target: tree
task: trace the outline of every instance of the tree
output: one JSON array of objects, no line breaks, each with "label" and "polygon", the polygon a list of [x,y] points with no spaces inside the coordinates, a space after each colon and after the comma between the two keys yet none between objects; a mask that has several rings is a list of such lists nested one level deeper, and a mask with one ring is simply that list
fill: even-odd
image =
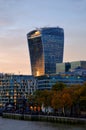
[{"label": "tree", "polygon": [[[86,108],[85,105],[86,107],[85,103],[86,105],[86,99],[85,101],[86,98],[85,99],[86,96],[86,86],[84,85],[72,85],[74,86],[70,87],[70,90],[72,90],[72,94],[71,92],[73,103],[71,109],[71,113],[73,116],[73,113],[77,115],[81,114],[80,113],[80,109],[82,108],[82,106],[85,108]],[[82,104],[83,104],[84,105],[82,105]]]},{"label": "tree", "polygon": [[62,108],[64,116],[65,116],[65,109],[70,108],[71,108],[72,104],[72,99],[70,93],[66,92],[63,91],[62,98],[61,97],[62,103]]},{"label": "tree", "polygon": [[54,92],[54,94],[52,100],[52,107],[57,110],[60,109],[62,109],[63,114],[65,115],[65,108],[70,108],[72,104],[72,99],[70,94],[68,90],[70,88],[64,88],[61,92],[61,90],[57,92]]},{"label": "tree", "polygon": [[85,84],[81,87],[80,92],[81,90],[80,97],[80,111],[86,111],[86,84]]},{"label": "tree", "polygon": [[62,104],[61,106],[61,95],[62,97],[61,92],[57,93],[55,90],[53,93],[53,97],[51,102],[51,106],[56,110],[59,110],[57,109],[61,108]]},{"label": "tree", "polygon": [[52,90],[56,91],[63,90],[66,86],[67,85],[61,82],[58,82],[52,86]]}]

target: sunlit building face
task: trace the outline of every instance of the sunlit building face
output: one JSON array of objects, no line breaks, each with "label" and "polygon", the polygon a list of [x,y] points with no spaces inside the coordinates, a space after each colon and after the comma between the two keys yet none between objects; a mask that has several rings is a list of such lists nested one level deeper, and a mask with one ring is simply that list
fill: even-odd
[{"label": "sunlit building face", "polygon": [[63,61],[63,57],[64,41],[64,32],[62,28],[56,27],[49,27],[45,28],[40,28],[36,30],[34,30],[30,32],[27,34],[28,44],[30,56],[31,65],[32,71],[32,75],[37,76],[43,75],[46,74],[51,74],[56,73],[56,63],[62,63]]}]

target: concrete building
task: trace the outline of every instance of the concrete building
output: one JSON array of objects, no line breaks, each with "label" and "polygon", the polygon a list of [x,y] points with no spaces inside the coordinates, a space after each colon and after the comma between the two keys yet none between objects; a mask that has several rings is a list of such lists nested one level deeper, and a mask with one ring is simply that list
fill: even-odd
[{"label": "concrete building", "polygon": [[32,75],[37,76],[39,76],[47,74],[51,74],[56,73],[56,63],[61,63],[63,62],[63,58],[64,42],[64,30],[62,28],[58,27],[45,27],[43,28],[39,28],[30,32],[27,34],[28,44],[30,56],[31,63]]},{"label": "concrete building", "polygon": [[74,62],[70,62],[60,63],[56,63],[56,73],[58,74],[59,73],[71,71],[75,69],[75,68],[79,68],[86,69],[86,61],[72,61]]}]

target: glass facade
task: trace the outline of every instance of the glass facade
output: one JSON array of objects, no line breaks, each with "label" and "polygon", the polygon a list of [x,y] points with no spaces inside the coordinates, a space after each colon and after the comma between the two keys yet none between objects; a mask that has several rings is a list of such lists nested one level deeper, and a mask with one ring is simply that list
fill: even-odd
[{"label": "glass facade", "polygon": [[28,43],[30,55],[31,65],[32,70],[32,74],[35,76],[40,76],[40,75],[56,73],[56,63],[62,63],[63,61],[63,56],[64,40],[64,32],[62,28],[57,27],[53,28],[55,27],[48,27],[46,28],[41,28],[33,31],[27,34]]},{"label": "glass facade", "polygon": [[45,89],[49,90],[53,87],[52,86],[58,82],[59,83],[63,83],[67,85],[69,87],[72,85],[79,85],[80,83],[80,85],[84,83],[86,80],[86,78],[80,77],[79,76],[67,75],[68,76],[64,75],[66,76],[58,75],[54,74],[56,75],[50,75],[38,76],[37,78],[37,82],[38,86],[37,89],[40,90],[47,90]]},{"label": "glass facade", "polygon": [[15,106],[17,104],[17,100],[20,99],[25,96],[26,99],[28,99],[28,95],[30,94],[34,94],[33,93],[36,89],[36,79],[32,76],[24,75],[20,75],[4,74],[0,74],[0,107],[5,106],[6,103],[10,103],[13,104],[14,102]]}]

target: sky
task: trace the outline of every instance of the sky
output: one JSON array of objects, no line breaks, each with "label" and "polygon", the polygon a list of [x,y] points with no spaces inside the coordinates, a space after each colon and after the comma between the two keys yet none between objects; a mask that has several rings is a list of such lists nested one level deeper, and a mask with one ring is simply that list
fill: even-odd
[{"label": "sky", "polygon": [[28,32],[35,29],[35,28],[46,27],[54,27],[58,26],[64,28],[64,33],[65,37],[64,42],[64,62],[77,61],[82,60],[86,60],[86,0],[0,0],[0,73],[4,73],[23,74],[30,75],[31,73],[30,61],[29,56],[27,40],[27,36],[26,36]]}]

